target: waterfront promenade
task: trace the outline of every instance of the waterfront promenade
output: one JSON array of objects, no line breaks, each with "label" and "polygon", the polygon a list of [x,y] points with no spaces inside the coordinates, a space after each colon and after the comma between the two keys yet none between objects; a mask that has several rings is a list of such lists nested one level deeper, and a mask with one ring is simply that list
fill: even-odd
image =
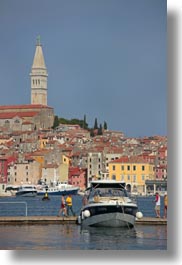
[{"label": "waterfront promenade", "polygon": [[[73,216],[67,217],[47,216],[11,216],[5,217],[1,216],[0,219],[0,225],[8,224],[15,225],[20,224],[18,225],[37,224],[76,224],[77,222],[77,217]],[[167,219],[150,217],[144,217],[141,219],[136,220],[136,226],[137,224],[144,225],[167,225]]]}]

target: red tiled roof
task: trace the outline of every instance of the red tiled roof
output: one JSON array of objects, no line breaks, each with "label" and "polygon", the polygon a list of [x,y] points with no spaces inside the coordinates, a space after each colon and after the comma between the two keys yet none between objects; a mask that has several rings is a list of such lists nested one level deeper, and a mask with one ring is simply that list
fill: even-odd
[{"label": "red tiled roof", "polygon": [[26,117],[31,117],[36,116],[39,112],[28,111],[26,112],[10,112],[0,113],[0,119],[11,119],[17,116],[21,118]]},{"label": "red tiled roof", "polygon": [[110,161],[110,163],[125,163],[129,162],[129,160],[128,156],[124,156],[122,157],[121,157],[118,159]]},{"label": "red tiled roof", "polygon": [[4,105],[0,106],[0,110],[13,109],[35,109],[39,108],[40,109],[44,108],[53,109],[53,108],[46,105],[36,104],[25,104],[27,105],[23,104],[25,105]]},{"label": "red tiled roof", "polygon": [[121,158],[108,162],[111,163],[151,163],[147,161],[142,157],[140,156],[130,156],[132,157],[122,156],[124,157],[119,157]]}]

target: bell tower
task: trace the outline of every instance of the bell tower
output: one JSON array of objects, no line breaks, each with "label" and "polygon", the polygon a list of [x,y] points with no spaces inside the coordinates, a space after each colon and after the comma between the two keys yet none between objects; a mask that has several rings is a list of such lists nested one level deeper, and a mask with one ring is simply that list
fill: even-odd
[{"label": "bell tower", "polygon": [[31,77],[31,104],[39,104],[48,106],[47,105],[47,79],[48,75],[44,59],[42,47],[40,40],[40,36],[37,37],[36,48],[34,58],[32,66],[30,75]]}]

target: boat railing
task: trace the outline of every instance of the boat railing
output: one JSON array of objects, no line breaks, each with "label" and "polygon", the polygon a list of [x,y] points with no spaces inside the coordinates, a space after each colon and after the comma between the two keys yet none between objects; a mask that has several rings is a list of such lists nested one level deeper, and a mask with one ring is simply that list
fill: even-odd
[{"label": "boat railing", "polygon": [[24,204],[25,206],[25,215],[26,217],[28,212],[27,209],[27,202],[0,202],[0,204]]}]

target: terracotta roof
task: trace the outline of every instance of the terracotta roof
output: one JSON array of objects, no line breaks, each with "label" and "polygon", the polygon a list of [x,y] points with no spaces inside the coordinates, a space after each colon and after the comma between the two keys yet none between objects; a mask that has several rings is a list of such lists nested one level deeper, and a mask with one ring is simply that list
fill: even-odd
[{"label": "terracotta roof", "polygon": [[109,163],[128,163],[129,161],[129,160],[128,156],[124,156],[122,157],[121,157],[118,159],[110,161]]},{"label": "terracotta roof", "polygon": [[8,110],[13,109],[53,109],[53,108],[46,105],[36,104],[25,104],[27,105],[23,104],[25,105],[4,105],[0,106],[0,110],[3,110],[10,109]]},{"label": "terracotta roof", "polygon": [[119,157],[121,158],[108,162],[111,163],[151,163],[147,161],[142,157],[140,156],[130,156],[132,157],[122,156],[124,157]]},{"label": "terracotta roof", "polygon": [[31,117],[36,116],[39,112],[28,111],[26,112],[10,112],[0,113],[0,119],[11,119],[17,116],[21,118],[26,117]]}]

